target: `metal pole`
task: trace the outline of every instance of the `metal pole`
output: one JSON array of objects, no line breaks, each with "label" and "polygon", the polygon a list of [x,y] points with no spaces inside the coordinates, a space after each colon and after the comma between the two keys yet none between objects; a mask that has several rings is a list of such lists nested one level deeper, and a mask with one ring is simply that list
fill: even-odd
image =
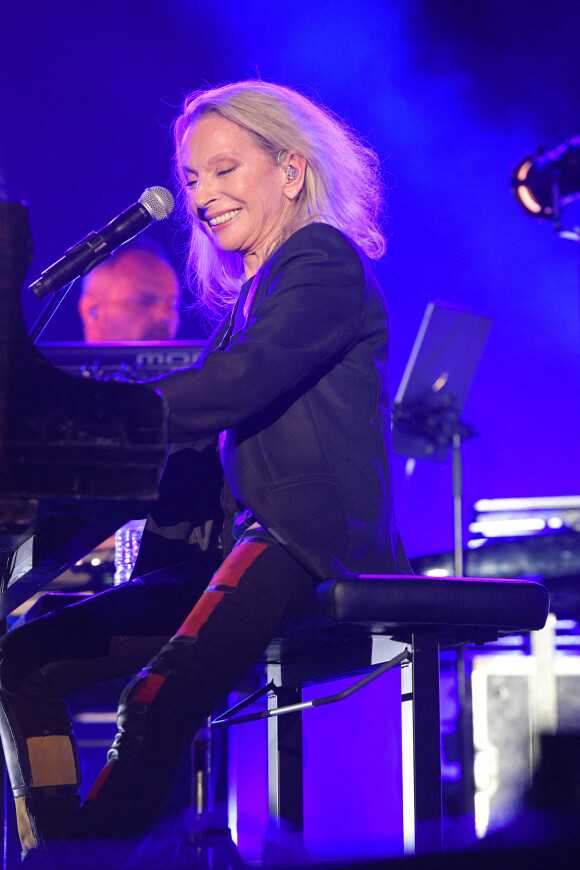
[{"label": "metal pole", "polygon": [[463,577],[464,568],[463,565],[463,532],[462,509],[462,471],[461,448],[461,437],[459,432],[453,432],[452,449],[452,469],[453,491],[454,517],[454,573],[456,577]]}]

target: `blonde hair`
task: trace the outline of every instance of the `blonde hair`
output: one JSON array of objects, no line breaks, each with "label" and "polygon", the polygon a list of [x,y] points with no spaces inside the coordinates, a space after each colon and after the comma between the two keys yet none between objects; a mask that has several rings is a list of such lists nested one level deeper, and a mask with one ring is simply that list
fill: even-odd
[{"label": "blonde hair", "polygon": [[[174,121],[175,155],[175,172],[178,184],[178,201],[189,224],[192,216],[187,201],[186,179],[181,164],[183,143],[191,125],[203,115],[214,112],[244,128],[259,147],[269,154],[274,163],[289,150],[304,156],[307,164],[303,189],[297,199],[293,217],[282,229],[276,244],[280,244],[299,228],[315,221],[328,223],[339,229],[373,259],[379,259],[387,248],[380,224],[383,208],[382,186],[378,156],[340,119],[291,88],[257,80],[250,80],[190,93],[185,101],[182,114]],[[202,224],[193,219],[187,264],[197,292],[198,304],[209,313],[218,314],[236,299],[241,285],[243,263],[240,255],[222,250],[215,244]]]}]

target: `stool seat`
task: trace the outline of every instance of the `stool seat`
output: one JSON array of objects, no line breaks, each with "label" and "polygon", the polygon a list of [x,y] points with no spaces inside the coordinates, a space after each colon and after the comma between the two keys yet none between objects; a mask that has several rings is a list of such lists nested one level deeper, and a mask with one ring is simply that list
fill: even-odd
[{"label": "stool seat", "polygon": [[441,649],[468,643],[481,644],[496,640],[501,636],[540,629],[544,626],[550,606],[547,588],[537,581],[507,579],[437,577],[410,575],[357,575],[334,578],[320,585],[316,602],[311,602],[299,616],[287,618],[261,658],[262,663],[284,663],[288,674],[295,659],[309,659],[312,668],[327,671],[312,655],[317,654],[332,661],[341,675],[361,669],[347,667],[342,660],[343,671],[337,658],[339,647],[347,646],[355,659],[359,659],[365,638],[387,636],[411,645],[413,635],[420,631],[436,634]]},{"label": "stool seat", "polygon": [[461,628],[493,627],[499,634],[507,634],[523,630],[540,629],[545,624],[549,603],[548,590],[539,582],[524,580],[414,576],[401,575],[389,576],[360,575],[354,578],[345,577],[333,579],[321,587],[320,594],[325,612],[332,622],[377,622],[393,628],[403,628],[410,625],[448,626],[454,633]]}]

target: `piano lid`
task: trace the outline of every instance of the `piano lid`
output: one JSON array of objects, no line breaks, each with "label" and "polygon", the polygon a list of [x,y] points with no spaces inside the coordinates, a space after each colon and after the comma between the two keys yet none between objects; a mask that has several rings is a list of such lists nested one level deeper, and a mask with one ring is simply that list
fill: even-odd
[{"label": "piano lid", "polygon": [[30,234],[25,206],[0,202],[0,499],[21,500],[50,497],[103,499],[154,498],[165,455],[165,416],[161,397],[148,387],[128,383],[104,382],[74,376],[55,368],[32,343],[26,330],[20,306],[20,288],[30,260]]}]

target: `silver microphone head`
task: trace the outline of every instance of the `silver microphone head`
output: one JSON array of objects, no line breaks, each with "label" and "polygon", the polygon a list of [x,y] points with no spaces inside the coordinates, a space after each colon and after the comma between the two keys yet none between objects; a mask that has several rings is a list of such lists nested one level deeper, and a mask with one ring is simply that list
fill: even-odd
[{"label": "silver microphone head", "polygon": [[170,191],[163,187],[157,186],[146,189],[139,198],[139,202],[146,208],[154,220],[161,220],[166,218],[170,215],[174,208],[174,198]]}]

